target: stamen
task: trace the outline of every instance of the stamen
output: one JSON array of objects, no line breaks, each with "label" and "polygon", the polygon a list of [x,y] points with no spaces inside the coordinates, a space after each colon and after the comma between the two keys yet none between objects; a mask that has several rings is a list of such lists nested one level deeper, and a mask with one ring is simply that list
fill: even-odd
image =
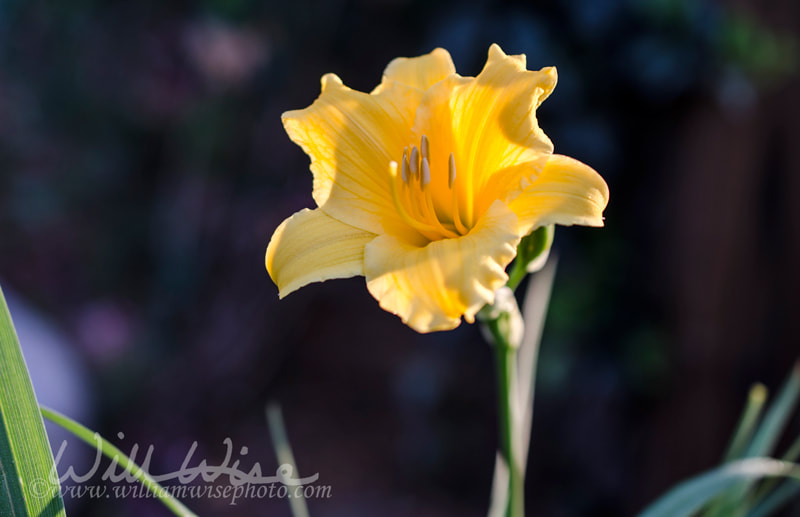
[{"label": "stamen", "polygon": [[435,226],[443,237],[456,238],[460,235],[445,227],[437,217],[431,196],[426,194],[424,197],[423,211],[427,220],[433,221]]},{"label": "stamen", "polygon": [[452,215],[453,223],[457,231],[461,235],[466,235],[470,230],[462,223],[459,212],[458,205],[458,199],[457,190],[453,188],[452,211]]},{"label": "stamen", "polygon": [[459,237],[459,234],[445,226],[439,219],[436,213],[432,198],[429,192],[421,193],[421,197],[417,197],[419,211],[420,211],[422,219],[431,223],[436,229],[441,237],[454,238]]},{"label": "stamen", "polygon": [[391,188],[393,201],[398,213],[405,222],[416,230],[425,237],[431,240],[437,240],[441,235],[439,228],[420,222],[409,216],[400,200],[397,186],[398,172],[398,163],[392,160],[389,165],[391,181]]},{"label": "stamen", "polygon": [[402,161],[401,166],[401,175],[403,183],[407,185],[408,183],[408,149],[409,148],[405,147],[403,153]]},{"label": "stamen", "polygon": [[454,154],[451,152],[448,163],[448,182],[449,186],[452,190],[452,217],[454,226],[459,234],[464,235],[468,233],[469,229],[462,223],[458,208],[459,202],[458,190],[455,187],[456,172]]},{"label": "stamen", "polygon": [[[422,174],[421,185],[423,189],[430,184],[431,179],[431,175],[430,168],[427,157],[423,157],[421,163],[421,172]],[[424,156],[424,150],[423,153]]]},{"label": "stamen", "polygon": [[419,154],[418,150],[416,146],[414,146],[411,151],[410,158],[409,169],[412,175],[417,179],[419,178]]},{"label": "stamen", "polygon": [[455,181],[456,174],[454,155],[451,151],[449,158],[448,165],[448,187],[452,189]]},{"label": "stamen", "polygon": [[[462,220],[467,227],[471,228],[474,224],[473,216],[474,202],[474,167],[467,167],[466,173],[462,168],[463,175],[460,182],[463,192],[463,196],[459,198],[463,200],[464,216]],[[471,154],[467,163],[475,163],[475,156],[477,152],[477,145],[471,150]]]},{"label": "stamen", "polygon": [[[433,192],[428,187],[432,181],[430,142],[426,135],[422,135],[419,146],[406,146],[403,151],[402,161],[399,166],[395,161],[390,162],[391,188],[392,198],[398,213],[402,220],[426,238],[432,241],[444,238],[457,238],[470,232],[471,223],[469,219],[472,215],[469,197],[472,193],[471,185],[463,179],[456,185],[456,169],[454,153],[450,153],[448,160],[448,187],[452,193],[452,204],[448,207],[446,202],[439,206],[439,213],[433,198]],[[459,214],[459,204],[466,210],[465,214]],[[398,181],[403,181],[402,189]]]},{"label": "stamen", "polygon": [[436,211],[430,191],[424,189],[431,183],[431,174],[429,162],[427,157],[423,157],[421,161],[421,196],[419,206],[425,220],[432,223],[440,232],[444,237],[457,238],[458,234],[444,226],[438,217]]}]

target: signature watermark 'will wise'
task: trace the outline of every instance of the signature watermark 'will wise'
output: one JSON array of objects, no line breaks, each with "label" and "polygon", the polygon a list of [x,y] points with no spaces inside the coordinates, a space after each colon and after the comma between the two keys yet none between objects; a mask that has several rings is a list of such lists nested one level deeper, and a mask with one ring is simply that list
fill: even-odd
[{"label": "signature watermark 'will wise'", "polygon": [[[52,485],[57,481],[61,488],[62,495],[74,498],[154,498],[170,496],[180,499],[212,498],[229,500],[229,504],[234,505],[239,498],[330,498],[332,494],[330,485],[313,485],[320,478],[318,473],[305,477],[293,477],[294,469],[289,463],[280,465],[273,475],[265,475],[259,462],[255,462],[249,470],[240,469],[240,459],[233,460],[233,442],[229,437],[223,440],[226,450],[224,461],[217,465],[211,465],[204,459],[193,465],[194,456],[199,442],[193,442],[179,469],[161,474],[154,474],[149,471],[154,451],[154,445],[148,446],[143,459],[134,470],[123,468],[119,463],[121,457],[115,456],[101,473],[103,456],[100,435],[95,433],[95,458],[91,467],[83,474],[77,473],[71,464],[59,477],[60,464],[68,445],[67,439],[62,442],[55,456],[54,468],[50,471],[50,480],[40,479],[31,484],[31,489],[35,495],[42,497],[52,496]],[[137,476],[143,473],[162,486],[161,493],[154,493],[141,484]],[[139,445],[134,443],[128,456],[136,464],[139,451]],[[238,452],[241,457],[247,455],[249,449],[243,445]],[[90,480],[98,482],[97,474],[105,484],[87,484]],[[120,439],[124,438],[124,433],[117,433]],[[200,480],[206,484],[198,484]]]}]

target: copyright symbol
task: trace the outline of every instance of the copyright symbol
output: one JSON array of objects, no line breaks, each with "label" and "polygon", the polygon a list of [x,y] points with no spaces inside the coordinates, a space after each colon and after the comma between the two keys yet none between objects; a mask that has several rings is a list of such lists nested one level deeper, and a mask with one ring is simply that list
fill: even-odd
[{"label": "copyright symbol", "polygon": [[40,478],[33,481],[30,485],[30,491],[34,497],[41,499],[41,498],[50,497],[55,493],[55,488],[45,479]]}]

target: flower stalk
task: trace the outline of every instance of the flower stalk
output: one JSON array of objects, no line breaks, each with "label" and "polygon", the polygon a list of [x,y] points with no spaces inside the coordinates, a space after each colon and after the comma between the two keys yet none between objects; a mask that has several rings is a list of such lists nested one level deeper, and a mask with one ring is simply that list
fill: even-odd
[{"label": "flower stalk", "polygon": [[[507,285],[496,291],[494,303],[483,308],[478,314],[484,336],[494,349],[498,398],[499,452],[495,466],[490,517],[516,517],[524,515],[524,483],[530,436],[535,372],[538,357],[538,346],[555,270],[555,261],[544,267],[549,258],[554,233],[552,225],[538,228],[521,240],[517,250],[517,257],[510,270]],[[514,292],[525,275],[544,268],[541,276],[534,279],[527,289],[524,316],[520,311]]]},{"label": "flower stalk", "polygon": [[520,455],[518,449],[520,441],[516,439],[519,420],[516,402],[518,398],[516,394],[517,381],[516,377],[517,365],[517,354],[515,348],[502,344],[495,344],[495,355],[498,389],[498,410],[501,452],[503,458],[507,465],[509,474],[508,489],[508,498],[505,513],[506,517],[520,517],[524,515],[524,467],[515,459]]},{"label": "flower stalk", "polygon": [[508,286],[497,290],[495,304],[484,307],[479,316],[483,324],[482,328],[487,339],[493,345],[495,356],[498,403],[498,419],[500,455],[508,473],[504,517],[522,517],[524,513],[524,482],[525,472],[524,457],[520,433],[521,429],[520,400],[517,359],[523,331],[523,320],[512,291]]}]

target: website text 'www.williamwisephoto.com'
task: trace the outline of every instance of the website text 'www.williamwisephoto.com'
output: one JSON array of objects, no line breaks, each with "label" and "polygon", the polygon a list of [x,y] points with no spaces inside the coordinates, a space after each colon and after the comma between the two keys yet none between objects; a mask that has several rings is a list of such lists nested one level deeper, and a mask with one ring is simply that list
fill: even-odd
[{"label": "website text 'www.williamwisephoto.com'", "polygon": [[[233,506],[246,499],[327,499],[332,497],[332,486],[318,483],[319,473],[303,477],[295,476],[295,468],[289,463],[280,464],[273,475],[265,474],[259,462],[254,462],[249,469],[241,466],[242,458],[248,454],[248,448],[244,446],[239,449],[239,458],[234,460],[234,442],[229,438],[224,438],[225,458],[218,464],[211,464],[205,459],[198,460],[194,458],[198,445],[196,441],[192,443],[178,470],[159,474],[150,471],[150,466],[155,446],[149,445],[140,463],[137,459],[139,445],[133,445],[128,456],[132,461],[138,463],[138,467],[125,469],[118,458],[104,460],[100,445],[100,440],[98,436],[94,462],[79,473],[73,465],[63,465],[62,459],[69,444],[64,440],[55,455],[55,468],[51,475],[58,478],[61,494],[66,499],[153,499],[170,497],[183,501],[202,499],[214,499],[223,501]],[[42,479],[34,482],[29,489],[38,497],[53,497],[51,480]],[[153,482],[146,486],[142,483],[142,473]]]}]

